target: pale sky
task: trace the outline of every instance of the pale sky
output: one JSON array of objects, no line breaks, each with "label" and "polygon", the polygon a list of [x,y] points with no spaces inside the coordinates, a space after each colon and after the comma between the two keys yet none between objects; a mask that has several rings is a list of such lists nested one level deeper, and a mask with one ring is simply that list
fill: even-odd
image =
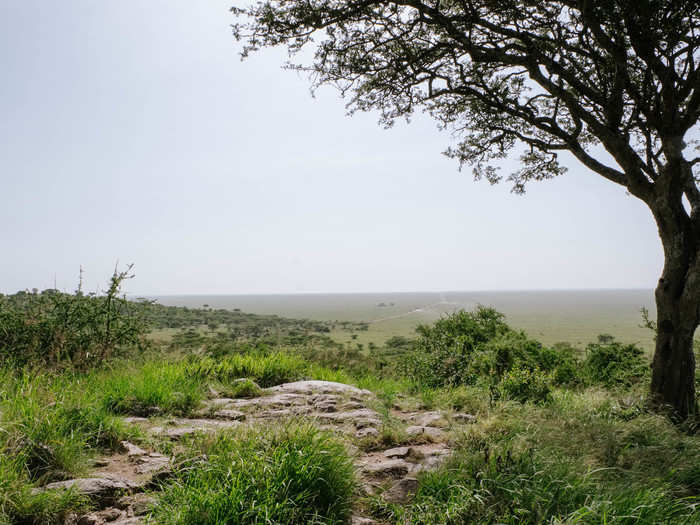
[{"label": "pale sky", "polygon": [[474,182],[467,171],[459,173],[455,162],[440,155],[452,139],[424,117],[386,131],[377,125],[377,114],[345,115],[344,101],[328,87],[312,98],[306,78],[280,68],[285,52],[265,51],[241,63],[229,26],[231,1],[124,0],[120,2],[0,0],[0,174],[0,293],[35,287],[74,290],[81,264],[90,290],[104,285],[116,261],[135,264],[136,277],[127,288],[137,294],[197,294],[611,288],[652,288],[662,266],[660,242],[649,211],[625,191],[570,161],[568,174],[553,181],[531,184],[525,197],[511,195],[509,186]]}]

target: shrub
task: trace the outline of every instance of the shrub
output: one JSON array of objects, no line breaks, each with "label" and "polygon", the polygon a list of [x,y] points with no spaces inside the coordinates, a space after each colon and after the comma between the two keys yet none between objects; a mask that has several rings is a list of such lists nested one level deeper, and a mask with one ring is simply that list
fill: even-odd
[{"label": "shrub", "polygon": [[621,344],[608,336],[595,343],[587,345],[587,355],[583,365],[584,373],[589,382],[602,384],[609,387],[618,386],[629,386],[638,382],[649,374],[649,366],[643,355],[643,351],[633,344]]},{"label": "shrub", "polygon": [[573,381],[578,371],[572,355],[545,347],[540,343],[527,337],[525,333],[513,330],[505,323],[503,315],[490,308],[479,307],[473,312],[461,311],[439,320],[432,326],[420,326],[418,330],[420,337],[416,344],[416,350],[405,359],[402,365],[406,374],[424,387],[437,387],[475,384],[481,378],[488,378],[491,383],[497,383],[503,375],[513,369],[548,372],[561,368],[558,374],[560,381]]},{"label": "shrub", "polygon": [[543,403],[549,400],[551,392],[549,377],[536,368],[535,369],[521,368],[513,368],[504,374],[498,386],[499,393],[505,398],[524,402],[530,401],[536,403]]},{"label": "shrub", "polygon": [[227,395],[233,398],[251,398],[261,396],[263,393],[262,389],[253,381],[247,378],[243,378],[233,382],[227,391]]},{"label": "shrub", "polygon": [[143,337],[147,328],[142,314],[146,304],[128,301],[120,292],[122,282],[130,277],[131,266],[124,272],[115,271],[111,278],[110,285],[104,296],[86,295],[79,289],[74,295],[51,290],[29,293],[23,292],[10,296],[0,296],[0,359],[19,365],[30,363],[54,365],[72,365],[84,367],[101,364],[121,348],[145,344]]},{"label": "shrub", "polygon": [[[200,438],[194,444],[190,463],[185,461],[182,468],[176,473],[174,482],[166,487],[155,510],[156,522],[164,524],[193,525],[236,524],[344,524],[349,516],[355,484],[353,465],[343,446],[329,434],[310,425],[297,425],[281,426],[275,429],[248,430],[242,434],[223,433],[213,438]],[[207,460],[199,462],[195,458],[205,453]]]}]

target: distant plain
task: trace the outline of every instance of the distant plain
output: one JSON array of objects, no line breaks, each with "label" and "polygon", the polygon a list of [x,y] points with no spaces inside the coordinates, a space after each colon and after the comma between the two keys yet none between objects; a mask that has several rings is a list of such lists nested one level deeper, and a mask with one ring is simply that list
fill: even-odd
[{"label": "distant plain", "polygon": [[[237,308],[245,312],[263,314],[275,314],[286,317],[328,320],[365,321],[369,323],[369,330],[355,334],[357,343],[382,345],[391,336],[412,336],[418,324],[432,322],[447,314],[460,309],[470,310],[479,305],[491,306],[505,314],[510,324],[546,344],[566,342],[582,348],[588,343],[595,341],[599,333],[609,334],[626,343],[636,343],[649,352],[653,347],[653,333],[642,326],[641,307],[648,308],[651,318],[656,317],[652,290],[628,290],[501,291],[333,294],[247,295],[174,295],[149,297],[164,305],[232,309]],[[330,334],[338,341],[348,341],[353,334],[342,330]]]}]

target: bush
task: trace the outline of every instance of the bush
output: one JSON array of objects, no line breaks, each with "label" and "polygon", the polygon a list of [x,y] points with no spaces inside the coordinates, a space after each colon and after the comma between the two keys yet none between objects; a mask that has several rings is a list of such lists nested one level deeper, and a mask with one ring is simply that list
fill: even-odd
[{"label": "bush", "polygon": [[61,293],[56,290],[46,290],[40,294],[35,291],[31,293],[23,292],[10,296],[0,296],[0,359],[20,366],[29,363],[48,365],[71,365],[85,367],[101,364],[121,348],[142,345],[147,328],[143,315],[146,304],[131,302],[119,294],[122,282],[130,277],[130,265],[126,272],[115,271],[111,279],[109,288],[104,296],[86,295],[79,290],[74,294]]},{"label": "bush", "polygon": [[588,344],[587,349],[587,355],[583,364],[583,370],[588,382],[602,384],[609,387],[620,386],[629,386],[638,382],[649,374],[649,365],[643,356],[643,351],[633,344],[623,344],[615,341],[611,337],[607,336],[599,339],[598,343]]},{"label": "bush", "polygon": [[521,368],[513,368],[504,374],[498,386],[498,390],[501,395],[506,398],[522,402],[530,401],[536,403],[543,403],[549,400],[551,392],[549,377],[536,368],[535,369]]},{"label": "bush", "polygon": [[262,389],[253,381],[247,378],[242,378],[242,379],[234,381],[225,394],[232,398],[252,398],[261,396],[263,393]]},{"label": "bush", "polygon": [[[337,524],[346,523],[349,516],[355,484],[353,464],[342,445],[329,434],[310,425],[290,425],[273,429],[249,430],[242,434],[223,433],[213,438],[202,437],[194,443],[191,457],[175,475],[175,482],[166,487],[155,510],[156,522],[164,524],[193,525],[222,524]],[[195,458],[206,454],[207,460],[199,462]]]},{"label": "bush", "polygon": [[512,330],[505,322],[503,315],[490,308],[479,307],[473,312],[460,311],[438,321],[432,326],[420,326],[418,330],[420,337],[416,344],[417,349],[405,359],[403,365],[405,373],[424,387],[437,387],[475,384],[481,378],[488,378],[488,382],[495,384],[512,369],[549,372],[561,368],[557,375],[561,382],[574,380],[577,370],[573,355],[545,347],[540,343],[527,337],[524,332]]}]

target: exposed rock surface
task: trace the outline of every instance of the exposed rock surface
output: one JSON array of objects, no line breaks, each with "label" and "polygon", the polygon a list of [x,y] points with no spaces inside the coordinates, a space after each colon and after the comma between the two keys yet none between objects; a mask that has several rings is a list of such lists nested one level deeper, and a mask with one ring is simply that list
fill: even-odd
[{"label": "exposed rock surface", "polygon": [[417,490],[418,486],[418,482],[416,478],[412,477],[406,477],[401,479],[392,485],[391,488],[382,495],[385,500],[391,503],[403,503],[409,500]]},{"label": "exposed rock surface", "polygon": [[[175,440],[196,432],[214,432],[243,425],[268,425],[272,421],[292,417],[305,417],[323,428],[336,432],[348,442],[348,451],[355,459],[361,480],[367,493],[381,493],[386,502],[403,503],[415,493],[418,483],[415,476],[418,472],[438,466],[451,453],[446,443],[450,424],[473,423],[476,418],[468,414],[454,414],[450,416],[438,411],[404,411],[396,407],[390,413],[392,424],[401,426],[408,439],[404,446],[390,446],[392,433],[382,434],[387,415],[375,411],[379,403],[370,391],[343,384],[325,381],[299,381],[265,389],[262,396],[242,399],[214,398],[205,402],[195,418],[129,417],[123,419],[150,434]],[[50,484],[37,490],[58,489],[72,487],[89,496],[100,505],[101,509],[68,521],[73,525],[133,525],[144,522],[139,516],[146,516],[157,500],[143,491],[172,474],[171,458],[128,442],[121,442],[121,453],[96,460],[94,473],[89,477]],[[378,523],[371,519],[356,515],[351,520],[352,525],[369,525]],[[364,453],[359,446],[371,450]]]}]

